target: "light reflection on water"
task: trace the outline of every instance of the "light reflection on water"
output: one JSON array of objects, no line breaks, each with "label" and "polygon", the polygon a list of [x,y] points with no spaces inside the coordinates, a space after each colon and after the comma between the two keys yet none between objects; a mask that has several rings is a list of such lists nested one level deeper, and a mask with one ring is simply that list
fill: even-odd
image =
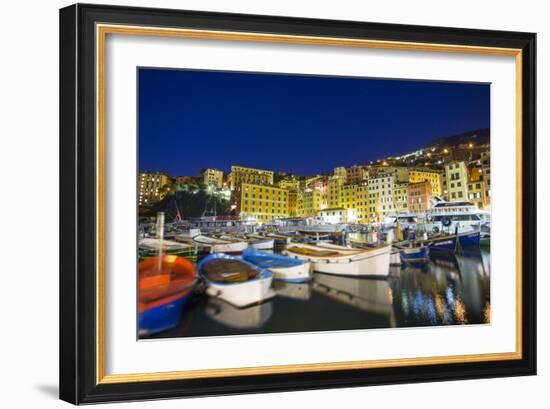
[{"label": "light reflection on water", "polygon": [[311,283],[296,284],[274,281],[273,288],[277,295],[268,302],[244,309],[239,309],[219,300],[202,296],[197,297],[183,312],[179,326],[153,337],[181,337],[319,331],[467,324],[481,324],[490,322],[490,254],[482,250],[476,254],[436,259],[422,265],[392,266],[388,280],[346,277],[315,273]]}]

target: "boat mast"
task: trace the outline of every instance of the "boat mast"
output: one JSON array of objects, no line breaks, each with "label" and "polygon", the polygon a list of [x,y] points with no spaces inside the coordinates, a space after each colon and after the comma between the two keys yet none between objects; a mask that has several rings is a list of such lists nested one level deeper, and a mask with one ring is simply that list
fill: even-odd
[{"label": "boat mast", "polygon": [[164,219],[165,217],[164,212],[157,212],[157,219],[156,228],[158,243],[158,262],[157,267],[160,272],[162,265],[162,258],[164,230]]}]

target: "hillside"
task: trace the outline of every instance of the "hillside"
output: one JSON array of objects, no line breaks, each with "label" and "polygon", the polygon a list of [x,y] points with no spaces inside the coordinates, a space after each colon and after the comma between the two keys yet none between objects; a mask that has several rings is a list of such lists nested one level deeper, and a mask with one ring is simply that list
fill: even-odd
[{"label": "hillside", "polygon": [[490,143],[490,129],[488,128],[473,131],[469,131],[461,134],[438,138],[423,148],[428,148],[447,147],[451,148],[456,147],[462,144],[473,142],[477,145]]}]

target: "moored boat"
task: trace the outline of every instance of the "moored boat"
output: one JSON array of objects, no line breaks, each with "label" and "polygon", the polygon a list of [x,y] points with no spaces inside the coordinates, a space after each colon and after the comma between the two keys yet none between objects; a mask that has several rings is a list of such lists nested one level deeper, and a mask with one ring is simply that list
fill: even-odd
[{"label": "moored boat", "polygon": [[479,251],[480,239],[480,233],[478,229],[477,231],[472,231],[445,236],[434,237],[425,241],[424,244],[429,247],[429,252],[440,253],[449,253],[465,251]]},{"label": "moored boat", "polygon": [[284,245],[290,243],[291,239],[292,238],[288,235],[284,235],[275,233],[268,233],[265,237],[273,238],[275,242],[276,245]]},{"label": "moored boat", "polygon": [[259,250],[272,250],[275,245],[275,238],[263,236],[258,234],[249,234],[247,235],[249,247]]},{"label": "moored boat", "polygon": [[274,247],[274,239],[262,237],[256,238],[249,235],[235,235],[223,234],[218,237],[223,240],[236,241],[242,241],[246,242],[248,247],[260,250],[272,250]]},{"label": "moored boat", "polygon": [[184,258],[173,255],[162,255],[164,256],[147,258],[139,263],[138,284],[138,326],[140,335],[150,335],[170,329],[176,326],[179,321],[183,308],[191,296],[197,280],[197,273],[192,263]]},{"label": "moored boat", "polygon": [[205,281],[207,285],[206,293],[211,296],[219,298],[235,306],[241,308],[262,302],[276,295],[270,288],[273,276],[269,270],[261,268],[238,257],[220,253],[215,253],[204,258],[198,265],[199,274]]},{"label": "moored boat", "polygon": [[261,268],[266,269],[272,272],[275,279],[285,280],[285,281],[298,283],[308,281],[311,277],[311,263],[306,261],[284,256],[251,249],[248,249],[243,252],[243,259]]},{"label": "moored boat", "polygon": [[284,251],[284,255],[311,262],[314,271],[331,274],[357,276],[387,276],[389,273],[391,246],[387,245],[366,249],[336,248],[341,246],[333,245],[332,248],[306,244],[294,243],[290,243]]},{"label": "moored boat", "polygon": [[140,260],[151,257],[157,256],[159,252],[159,248],[162,248],[162,254],[175,255],[191,259],[196,259],[197,250],[196,246],[187,243],[183,243],[167,240],[161,240],[157,238],[143,238],[139,240],[138,247],[138,251]]},{"label": "moored boat", "polygon": [[248,247],[248,243],[244,241],[236,239],[224,239],[212,237],[204,235],[201,235],[193,237],[193,242],[208,249],[209,253],[239,253]]},{"label": "moored boat", "polygon": [[250,238],[248,242],[249,247],[254,249],[261,250],[272,250],[274,247],[274,239],[268,238],[260,239]]},{"label": "moored boat", "polygon": [[411,247],[399,248],[399,252],[402,263],[410,263],[429,262],[429,247],[425,246],[418,246],[416,247]]}]

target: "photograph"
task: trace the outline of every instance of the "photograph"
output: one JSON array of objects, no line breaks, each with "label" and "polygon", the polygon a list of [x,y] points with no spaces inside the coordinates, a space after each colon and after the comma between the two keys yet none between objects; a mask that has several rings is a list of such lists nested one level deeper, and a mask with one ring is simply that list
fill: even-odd
[{"label": "photograph", "polygon": [[136,67],[138,166],[136,178],[138,228],[136,240],[137,338],[143,339],[362,330],[388,330],[411,327],[440,327],[454,325],[487,325],[491,324],[491,83],[277,73]]}]

